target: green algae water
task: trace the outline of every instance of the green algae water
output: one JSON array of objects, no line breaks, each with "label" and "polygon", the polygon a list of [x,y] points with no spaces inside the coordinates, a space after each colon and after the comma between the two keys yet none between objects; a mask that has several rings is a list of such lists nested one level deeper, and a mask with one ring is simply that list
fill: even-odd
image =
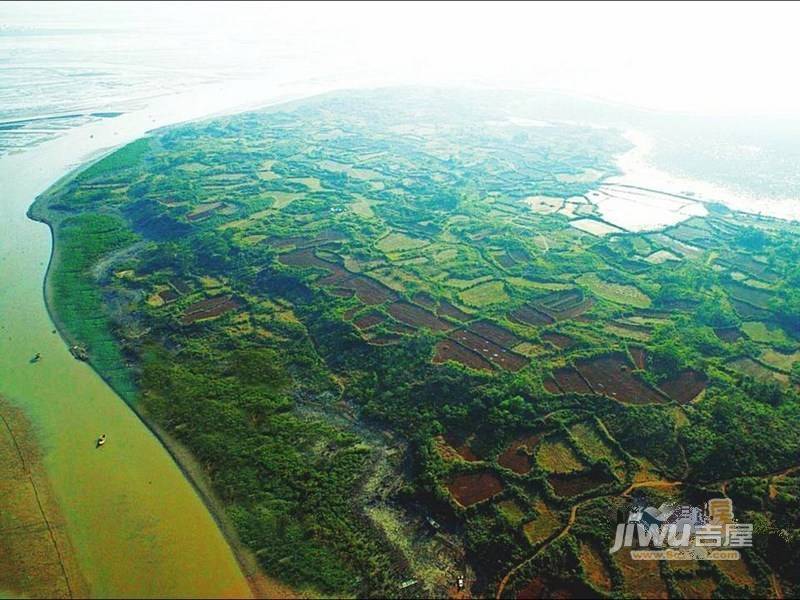
[{"label": "green algae water", "polygon": [[[42,451],[45,469],[60,509],[62,523],[57,524],[71,540],[76,561],[92,597],[250,597],[252,592],[232,551],[205,505],[161,444],[131,410],[87,364],[75,360],[57,332],[45,308],[42,288],[51,249],[49,228],[26,218],[26,211],[37,195],[92,153],[122,143],[141,134],[156,119],[150,114],[131,119],[81,128],[51,142],[0,159],[0,394],[26,414],[33,426]],[[100,450],[94,446],[98,435],[106,433],[108,441]],[[41,361],[31,363],[34,354],[41,353]]]}]

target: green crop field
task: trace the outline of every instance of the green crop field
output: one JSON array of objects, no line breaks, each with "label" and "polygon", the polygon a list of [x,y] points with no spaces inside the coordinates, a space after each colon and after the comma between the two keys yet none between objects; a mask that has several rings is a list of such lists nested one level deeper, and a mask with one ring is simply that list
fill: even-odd
[{"label": "green crop field", "polygon": [[463,302],[471,306],[482,307],[489,305],[503,303],[509,300],[509,296],[506,292],[504,283],[501,281],[488,281],[490,282],[481,283],[460,292],[459,296]]},{"label": "green crop field", "polygon": [[619,284],[603,280],[594,273],[587,273],[578,278],[576,281],[586,286],[595,294],[605,299],[621,304],[625,304],[640,308],[648,308],[651,304],[651,299],[634,286]]}]

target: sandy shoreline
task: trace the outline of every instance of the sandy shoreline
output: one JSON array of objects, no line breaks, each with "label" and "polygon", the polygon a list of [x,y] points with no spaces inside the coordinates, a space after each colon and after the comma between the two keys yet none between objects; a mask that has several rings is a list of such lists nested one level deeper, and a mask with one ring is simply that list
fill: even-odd
[{"label": "sandy shoreline", "polygon": [[7,593],[39,597],[70,598],[87,596],[88,589],[78,566],[70,538],[63,527],[63,519],[43,467],[41,452],[32,427],[22,411],[0,397],[0,497],[4,498],[3,510],[0,514],[0,597]]}]

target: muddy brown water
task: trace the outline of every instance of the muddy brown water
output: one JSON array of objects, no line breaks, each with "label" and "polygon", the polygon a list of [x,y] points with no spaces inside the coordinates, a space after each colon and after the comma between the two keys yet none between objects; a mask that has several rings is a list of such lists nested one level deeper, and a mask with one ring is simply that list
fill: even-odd
[{"label": "muddy brown water", "polygon": [[[105,124],[78,129],[56,140],[0,160],[0,395],[25,414],[39,443],[43,469],[58,509],[61,530],[69,540],[76,564],[92,597],[250,597],[252,591],[231,549],[212,516],[165,448],[114,391],[86,364],[74,359],[57,333],[44,304],[42,285],[52,246],[48,227],[27,219],[26,210],[37,195],[99,148],[114,146],[139,135],[153,120],[149,114],[137,121],[117,120],[111,129]],[[108,441],[100,450],[94,446],[99,434],[106,433]],[[30,360],[38,351],[43,357],[34,364]],[[31,540],[31,553],[40,548]],[[0,508],[9,499],[0,496]]]}]

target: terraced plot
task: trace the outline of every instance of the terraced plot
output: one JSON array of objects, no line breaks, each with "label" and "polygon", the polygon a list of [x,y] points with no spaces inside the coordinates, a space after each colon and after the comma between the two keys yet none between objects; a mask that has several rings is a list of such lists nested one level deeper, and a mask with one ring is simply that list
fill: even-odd
[{"label": "terraced plot", "polygon": [[505,500],[498,503],[498,508],[501,513],[509,522],[514,527],[518,526],[524,518],[525,512],[521,506],[514,500]]},{"label": "terraced plot", "polygon": [[397,294],[382,284],[368,277],[357,275],[350,278],[345,282],[342,282],[342,287],[353,290],[355,294],[364,304],[371,305],[377,305],[397,298]]},{"label": "terraced plot", "polygon": [[487,321],[479,321],[470,325],[468,330],[481,337],[507,349],[512,348],[523,341],[514,334],[506,329]]},{"label": "terraced plot", "polygon": [[611,447],[606,439],[598,430],[597,426],[591,422],[581,422],[574,425],[570,428],[570,433],[587,454],[595,460],[599,460],[605,458],[614,462],[617,458],[615,450]]},{"label": "terraced plot", "polygon": [[455,477],[448,483],[447,487],[453,497],[461,506],[468,507],[491,498],[503,490],[503,484],[499,477],[490,471],[481,471],[472,473],[462,474]]},{"label": "terraced plot", "polygon": [[445,332],[453,329],[453,325],[437,317],[431,313],[417,306],[402,302],[397,302],[388,306],[387,310],[392,317],[415,328],[424,327],[434,331],[440,331]]},{"label": "terraced plot", "polygon": [[536,303],[537,308],[546,313],[553,320],[563,320],[577,317],[590,309],[594,303],[593,299],[585,297],[582,290],[577,288],[568,290],[554,292],[539,299]]},{"label": "terraced plot", "polygon": [[546,332],[541,334],[542,339],[552,344],[556,347],[563,350],[573,347],[577,343],[574,339],[568,336],[554,332]]},{"label": "terraced plot", "polygon": [[181,323],[184,325],[189,325],[198,321],[216,318],[228,312],[238,309],[242,305],[239,301],[229,296],[220,296],[218,297],[210,298],[196,302],[186,308],[181,317]]},{"label": "terraced plot", "polygon": [[769,308],[770,302],[773,297],[773,293],[761,289],[733,282],[724,284],[724,287],[728,292],[732,298],[751,305],[761,309],[765,309]]},{"label": "terraced plot", "polygon": [[706,389],[708,382],[705,374],[689,369],[680,372],[671,378],[663,382],[659,385],[660,389],[673,399],[682,404],[686,404],[692,401]]},{"label": "terraced plot", "polygon": [[353,321],[354,325],[359,329],[363,330],[368,329],[384,322],[385,318],[383,314],[376,312],[371,312],[357,318]]},{"label": "terraced plot", "polygon": [[468,330],[460,330],[450,334],[450,339],[460,344],[466,348],[476,353],[497,366],[512,371],[517,371],[528,365],[528,359],[525,357],[508,350],[472,333]]},{"label": "terraced plot", "polygon": [[429,241],[422,239],[413,237],[401,232],[392,232],[380,240],[376,245],[378,249],[386,253],[399,252],[403,252],[422,248],[429,245]]},{"label": "terraced plot", "polygon": [[754,341],[767,344],[775,343],[783,345],[790,345],[793,343],[784,330],[778,324],[770,322],[749,321],[742,323],[741,329],[748,337]]},{"label": "terraced plot", "polygon": [[485,359],[479,354],[471,350],[452,340],[443,340],[436,343],[433,363],[440,364],[451,360],[473,369],[491,371],[492,367],[491,363]]},{"label": "terraced plot", "polygon": [[538,444],[535,455],[538,463],[545,470],[552,473],[568,473],[580,470],[586,466],[572,448],[564,439],[554,438],[549,438]]},{"label": "terraced plot", "polygon": [[556,495],[565,498],[577,496],[613,481],[612,479],[605,478],[598,473],[587,471],[577,473],[555,473],[547,476],[547,480]]},{"label": "terraced plot", "polygon": [[483,307],[507,302],[509,297],[505,289],[505,284],[501,281],[489,281],[469,288],[459,293],[459,297],[465,304],[476,307]]},{"label": "terraced plot", "polygon": [[627,359],[621,355],[612,354],[592,359],[584,359],[576,363],[576,368],[595,393],[608,396],[619,401],[634,404],[663,403],[668,400],[633,374]]},{"label": "terraced plot", "polygon": [[437,438],[440,452],[444,458],[449,459],[457,458],[468,462],[476,462],[481,460],[474,452],[463,437],[452,434],[448,434],[440,438]]},{"label": "terraced plot", "polygon": [[584,379],[573,367],[569,366],[556,369],[553,372],[553,378],[559,390],[561,390],[565,393],[589,394],[593,392]]},{"label": "terraced plot", "polygon": [[533,435],[524,437],[514,441],[509,446],[498,458],[498,464],[515,472],[515,473],[523,475],[529,472],[533,466],[533,454],[537,445],[541,439],[540,435],[535,434]]},{"label": "terraced plot", "polygon": [[555,320],[547,314],[539,310],[532,306],[527,305],[513,311],[510,315],[510,319],[521,324],[535,326],[544,326],[553,323]]},{"label": "terraced plot", "polygon": [[525,535],[530,543],[534,545],[539,544],[554,534],[561,528],[562,524],[558,515],[542,500],[538,500],[533,507],[536,513],[536,517],[532,520],[524,524],[523,529]]},{"label": "terraced plot", "polygon": [[748,357],[741,357],[728,363],[728,366],[735,371],[762,381],[776,381],[783,384],[788,384],[789,380],[788,376],[784,373],[770,369]]},{"label": "terraced plot", "polygon": [[642,308],[648,308],[651,304],[651,299],[634,286],[615,283],[603,280],[594,273],[587,273],[578,278],[577,282],[587,286],[596,295],[612,302]]},{"label": "terraced plot", "polygon": [[454,306],[450,303],[446,301],[442,301],[437,309],[436,314],[439,316],[445,317],[464,322],[473,319],[472,315],[469,314]]},{"label": "terraced plot", "polygon": [[796,363],[800,362],[800,350],[789,354],[770,349],[764,351],[760,358],[761,361],[767,364],[783,371],[789,372]]}]

